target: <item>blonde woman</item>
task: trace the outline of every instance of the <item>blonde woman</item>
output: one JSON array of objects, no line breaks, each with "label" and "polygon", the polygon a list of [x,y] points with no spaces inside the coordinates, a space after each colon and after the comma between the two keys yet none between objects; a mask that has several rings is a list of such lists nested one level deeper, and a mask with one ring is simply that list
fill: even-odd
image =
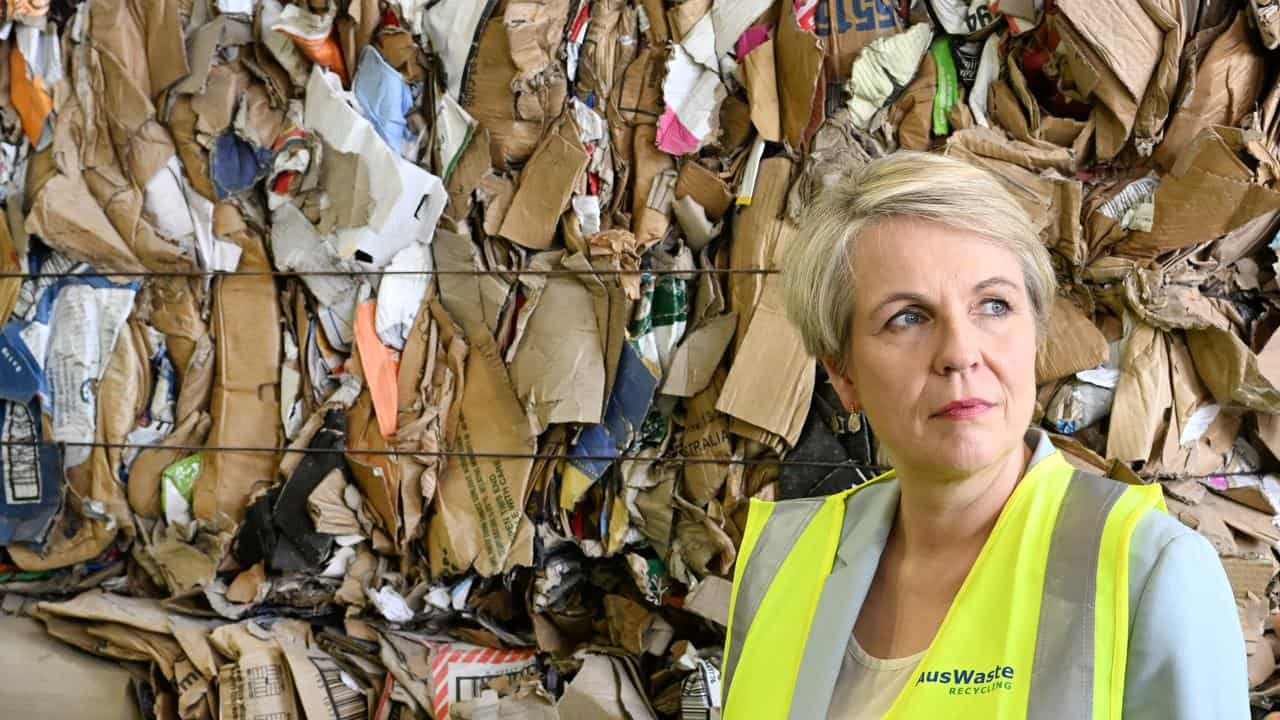
[{"label": "blonde woman", "polygon": [[865,414],[895,470],[852,490],[829,497],[772,503],[753,501],[736,570],[723,670],[725,720],[1013,718],[1248,719],[1245,646],[1221,562],[1205,540],[1166,514],[1159,486],[1132,486],[1074,470],[1041,431],[1030,427],[1036,395],[1034,366],[1056,287],[1050,262],[1025,213],[995,176],[940,155],[901,152],[854,170],[814,202],[788,252],[784,274],[788,312],[810,353],[821,360],[847,410]]}]

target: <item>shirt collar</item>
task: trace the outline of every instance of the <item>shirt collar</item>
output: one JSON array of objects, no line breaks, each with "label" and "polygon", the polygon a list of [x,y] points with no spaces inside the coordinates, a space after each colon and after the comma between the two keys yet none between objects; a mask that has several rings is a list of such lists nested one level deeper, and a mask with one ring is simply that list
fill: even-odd
[{"label": "shirt collar", "polygon": [[1033,452],[1032,456],[1027,467],[1028,470],[1037,463],[1056,452],[1057,448],[1053,444],[1047,432],[1038,428],[1030,427],[1024,436],[1024,441]]}]

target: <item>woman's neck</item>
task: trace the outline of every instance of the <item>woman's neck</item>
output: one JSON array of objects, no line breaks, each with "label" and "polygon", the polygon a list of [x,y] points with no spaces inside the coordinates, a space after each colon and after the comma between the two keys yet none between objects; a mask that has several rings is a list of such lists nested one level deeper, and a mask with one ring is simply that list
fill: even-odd
[{"label": "woman's neck", "polygon": [[904,554],[909,557],[948,555],[957,552],[969,554],[974,545],[980,547],[989,535],[1001,511],[1028,465],[1033,452],[1023,443],[1019,443],[1006,456],[989,467],[965,477],[940,481],[906,470],[897,472],[901,490],[900,504],[893,528]]}]

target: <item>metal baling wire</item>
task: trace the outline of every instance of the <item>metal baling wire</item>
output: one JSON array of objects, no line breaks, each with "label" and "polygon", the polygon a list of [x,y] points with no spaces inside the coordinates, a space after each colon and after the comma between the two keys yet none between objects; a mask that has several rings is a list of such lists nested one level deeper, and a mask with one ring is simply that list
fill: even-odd
[{"label": "metal baling wire", "polygon": [[[413,275],[454,275],[471,276],[513,274],[554,276],[595,275],[618,276],[641,275],[723,275],[744,274],[757,275],[776,274],[780,270],[769,268],[696,268],[692,269],[582,270],[560,269],[537,270],[527,269],[505,270],[401,270],[261,271],[203,271],[81,272],[37,273],[0,272],[0,279],[30,279],[76,277],[203,277],[229,276],[297,277],[316,276]],[[0,440],[0,447],[15,446],[100,447],[110,449],[163,449],[187,452],[257,452],[317,454],[346,453],[361,455],[411,455],[431,457],[463,457],[550,460],[570,459],[569,455],[552,455],[533,453],[489,453],[442,451],[377,450],[373,449],[230,447],[125,443],[22,441]],[[756,459],[697,456],[641,457],[573,456],[579,459],[619,462],[655,462],[689,464],[763,465],[770,464],[837,469],[841,468],[879,472],[888,471],[890,467],[846,462],[797,460],[791,461],[775,458]],[[1150,478],[1157,481],[1193,480],[1270,474],[1265,470],[1253,471],[1236,471],[1197,475],[1185,473],[1159,473]]]},{"label": "metal baling wire", "polygon": [[[186,277],[229,276],[298,277],[313,276],[416,275],[460,275],[469,276],[515,274],[554,276],[563,275],[688,275],[775,274],[779,270],[764,268],[697,268],[691,269],[585,270],[557,269],[539,270],[527,269],[505,270],[417,270],[245,271],[212,272],[208,271],[75,272],[37,273],[3,272],[0,279],[32,279],[74,277]],[[161,445],[126,443],[11,441],[0,440],[0,446],[56,446],[99,447],[115,449],[166,449],[187,452],[294,452],[324,454],[337,452],[370,455],[392,455],[496,457],[514,459],[539,459],[556,460],[566,456],[535,454],[472,453],[444,451],[414,451],[305,448],[218,447],[188,445]],[[602,456],[573,456],[585,460],[602,460],[625,462],[644,460],[652,462],[713,463],[752,465],[780,463],[775,459],[748,459],[703,457],[637,458]],[[790,465],[874,470],[878,467],[846,463],[811,461],[794,461]]]},{"label": "metal baling wire", "polygon": [[[294,448],[282,447],[175,445],[71,441],[22,441],[0,440],[0,447],[12,446],[27,447],[83,447],[111,449],[168,450],[186,452],[254,452],[264,453],[341,454],[387,456],[459,457],[546,460],[596,460],[616,462],[641,462],[690,464],[761,465],[784,465],[838,469],[850,469],[883,472],[893,468],[886,466],[848,462],[799,460],[791,461],[775,458],[725,458],[705,456],[680,456],[660,457],[589,455],[574,456],[531,453],[504,453],[343,448]],[[1162,482],[1181,480],[1202,480],[1230,477],[1253,477],[1270,474],[1280,474],[1280,470],[1261,469],[1254,471],[1232,471],[1202,474],[1178,473],[1158,473],[1145,479]]]},{"label": "metal baling wire", "polygon": [[177,444],[172,445],[75,441],[0,440],[0,446],[49,447],[83,447],[113,449],[150,449],[186,452],[252,452],[265,453],[342,454],[389,456],[459,457],[548,460],[574,459],[622,462],[634,462],[638,461],[658,463],[750,465],[785,464],[795,466],[881,470],[890,469],[881,466],[829,461],[787,461],[774,458],[757,459],[699,456],[641,457],[594,455],[561,455],[530,453],[504,453],[343,448],[305,448],[246,446],[212,446]]},{"label": "metal baling wire", "polygon": [[0,272],[0,279],[50,279],[70,277],[117,277],[121,278],[152,277],[253,277],[361,276],[374,275],[459,275],[465,276],[518,275],[567,276],[586,275],[621,276],[660,275],[761,275],[776,274],[780,270],[767,268],[696,268],[692,269],[583,270],[561,269],[536,270],[532,269],[462,270],[358,270],[280,271],[145,271],[113,272],[105,271],[77,272],[71,271],[48,273]]}]

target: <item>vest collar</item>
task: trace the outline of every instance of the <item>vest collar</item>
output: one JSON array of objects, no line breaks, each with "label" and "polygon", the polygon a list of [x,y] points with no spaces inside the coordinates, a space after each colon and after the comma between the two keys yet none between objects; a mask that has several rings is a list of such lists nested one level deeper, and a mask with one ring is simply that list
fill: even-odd
[{"label": "vest collar", "polygon": [[[843,527],[832,570],[824,584],[804,652],[801,671],[798,675],[791,714],[792,718],[826,718],[847,643],[868,592],[895,516],[901,490],[896,478],[890,470],[873,485],[848,496]],[[1050,440],[1048,434],[1036,428],[1029,428],[1023,439],[1033,451],[1028,470],[1060,453]]]}]

